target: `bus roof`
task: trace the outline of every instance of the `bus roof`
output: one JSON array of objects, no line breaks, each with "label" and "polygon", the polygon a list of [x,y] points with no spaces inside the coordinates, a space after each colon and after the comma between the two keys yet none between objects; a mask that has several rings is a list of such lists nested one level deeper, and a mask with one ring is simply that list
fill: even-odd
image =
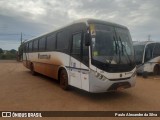
[{"label": "bus roof", "polygon": [[133,44],[134,46],[139,45],[147,45],[151,43],[158,43],[160,42],[150,41],[133,41]]},{"label": "bus roof", "polygon": [[97,24],[95,23],[100,24],[105,24],[117,27],[119,27],[127,29],[127,27],[125,27],[125,26],[114,23],[102,20],[95,19],[89,18],[83,18],[85,19],[81,19],[73,22],[73,24],[76,23],[86,23],[88,26],[88,22],[90,25],[90,23],[94,23]]},{"label": "bus roof", "polygon": [[125,29],[129,29],[128,28],[122,25],[121,25],[114,23],[101,20],[88,18],[83,18],[85,19],[80,19],[73,22],[65,26],[63,26],[50,32],[48,32],[44,34],[42,34],[38,36],[25,41],[26,42],[22,42],[24,43],[28,42],[32,40],[43,36],[48,34],[59,30],[64,28],[75,24],[82,23],[86,24],[86,26],[89,26],[89,24],[104,24],[116,27],[120,27]]}]

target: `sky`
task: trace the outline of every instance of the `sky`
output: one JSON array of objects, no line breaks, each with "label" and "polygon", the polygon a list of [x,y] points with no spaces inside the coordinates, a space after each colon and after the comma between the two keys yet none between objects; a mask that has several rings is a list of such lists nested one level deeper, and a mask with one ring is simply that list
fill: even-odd
[{"label": "sky", "polygon": [[17,50],[20,44],[21,36],[22,32],[22,39],[27,40],[40,35],[54,30],[67,24],[71,23],[76,20],[85,18],[89,18],[98,19],[120,24],[128,27],[130,31],[133,41],[143,41],[148,40],[148,36],[150,36],[150,39],[154,41],[160,41],[160,0],[0,0],[0,48],[6,50],[15,49]]}]

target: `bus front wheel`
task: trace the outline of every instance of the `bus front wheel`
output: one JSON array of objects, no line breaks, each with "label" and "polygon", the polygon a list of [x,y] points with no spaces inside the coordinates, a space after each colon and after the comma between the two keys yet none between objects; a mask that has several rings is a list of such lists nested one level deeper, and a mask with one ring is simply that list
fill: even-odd
[{"label": "bus front wheel", "polygon": [[146,71],[145,70],[142,74],[143,78],[147,78],[148,76],[148,72]]},{"label": "bus front wheel", "polygon": [[66,70],[62,69],[60,72],[59,77],[60,83],[60,87],[65,90],[69,89],[68,88],[68,76]]},{"label": "bus front wheel", "polygon": [[159,75],[160,71],[159,73],[160,69],[160,66],[159,65],[155,65],[154,68],[154,72],[153,70],[154,75]]}]

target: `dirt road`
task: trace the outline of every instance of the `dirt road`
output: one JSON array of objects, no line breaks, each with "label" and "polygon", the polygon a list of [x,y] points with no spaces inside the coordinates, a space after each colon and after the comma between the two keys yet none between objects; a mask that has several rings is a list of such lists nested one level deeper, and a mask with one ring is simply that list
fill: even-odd
[{"label": "dirt road", "polygon": [[67,91],[62,90],[59,85],[56,81],[50,78],[40,75],[36,76],[32,76],[30,71],[23,66],[22,63],[14,61],[0,61],[0,111],[21,111],[23,110],[30,111],[28,110],[37,111],[91,111],[95,110],[96,111],[142,111],[140,110],[148,111],[156,111],[160,110],[160,77],[151,77],[144,79],[141,77],[137,77],[137,82],[135,88],[127,89],[121,92],[110,93],[106,93],[92,94],[78,89],[72,88],[71,90]]}]

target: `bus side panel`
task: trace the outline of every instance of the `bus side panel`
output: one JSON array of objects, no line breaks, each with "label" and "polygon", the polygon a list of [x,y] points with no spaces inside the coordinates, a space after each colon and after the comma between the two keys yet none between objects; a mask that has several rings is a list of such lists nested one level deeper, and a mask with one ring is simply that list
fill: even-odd
[{"label": "bus side panel", "polygon": [[85,70],[81,70],[81,75],[82,85],[82,89],[88,91],[89,93],[89,68],[85,65],[82,63],[81,64],[81,68]]},{"label": "bus side panel", "polygon": [[44,63],[33,62],[35,69],[35,71],[42,74],[55,79],[58,79],[57,74],[58,74],[58,70],[59,66],[50,64]]},{"label": "bus side panel", "polygon": [[[53,52],[47,52],[31,53],[29,55],[30,61],[32,62],[34,66],[34,70],[37,72],[50,77],[56,79],[58,79],[58,71],[60,66],[69,66],[69,55],[66,54],[61,52],[55,52],[51,51]],[[47,58],[37,57],[40,56],[50,56]]]},{"label": "bus side panel", "polygon": [[155,72],[154,71],[154,68],[156,64],[159,64],[160,66],[160,56],[158,57],[157,57],[153,59],[148,62],[145,63],[143,69],[143,73],[145,71],[151,73]]},{"label": "bus side panel", "polygon": [[23,64],[26,68],[30,69],[30,64],[31,62],[27,60],[28,61],[24,60],[23,63]]},{"label": "bus side panel", "polygon": [[26,68],[27,67],[26,60],[23,60],[23,64]]}]

